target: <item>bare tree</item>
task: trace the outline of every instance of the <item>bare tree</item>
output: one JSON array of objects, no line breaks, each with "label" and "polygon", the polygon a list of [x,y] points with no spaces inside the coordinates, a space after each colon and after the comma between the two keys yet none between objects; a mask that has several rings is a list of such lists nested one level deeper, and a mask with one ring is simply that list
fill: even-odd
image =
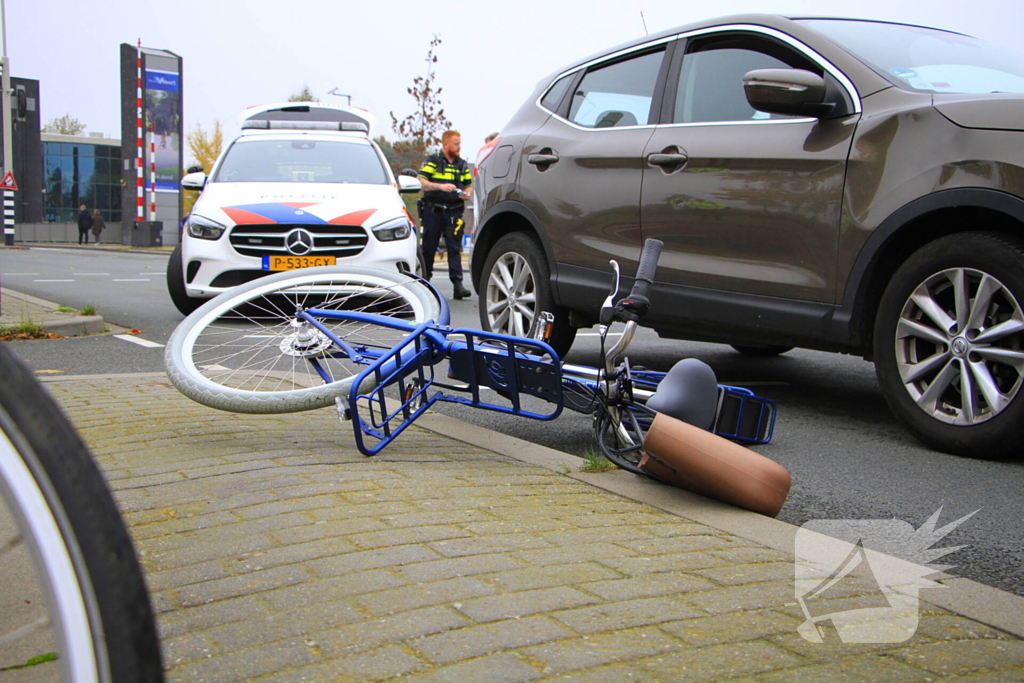
[{"label": "bare tree", "polygon": [[398,169],[418,166],[429,149],[436,148],[440,143],[442,133],[451,127],[451,123],[445,116],[440,97],[443,89],[435,86],[436,73],[435,68],[438,58],[435,52],[442,42],[440,37],[436,33],[432,38],[426,59],[427,67],[426,75],[414,77],[413,85],[406,90],[415,99],[415,111],[404,118],[400,120],[391,111],[392,126],[399,139],[393,145]]}]

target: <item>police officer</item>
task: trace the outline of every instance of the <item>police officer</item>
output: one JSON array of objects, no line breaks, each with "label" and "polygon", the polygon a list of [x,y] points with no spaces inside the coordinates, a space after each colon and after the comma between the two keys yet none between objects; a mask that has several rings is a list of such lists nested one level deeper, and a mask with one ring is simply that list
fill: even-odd
[{"label": "police officer", "polygon": [[471,292],[463,286],[463,271],[461,262],[464,202],[472,195],[472,176],[467,161],[459,156],[461,149],[461,135],[457,131],[449,130],[443,133],[441,141],[441,153],[428,156],[418,174],[424,193],[421,201],[422,251],[426,280],[431,279],[436,251],[442,235],[446,246],[450,278],[454,286],[454,298],[461,299],[469,297]]}]

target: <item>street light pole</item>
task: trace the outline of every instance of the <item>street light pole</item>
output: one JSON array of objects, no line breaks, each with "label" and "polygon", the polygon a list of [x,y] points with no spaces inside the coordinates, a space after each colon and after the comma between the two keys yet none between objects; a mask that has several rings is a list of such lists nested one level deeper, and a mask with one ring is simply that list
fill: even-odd
[{"label": "street light pole", "polygon": [[[3,130],[3,174],[13,173],[13,132],[11,108],[11,97],[10,66],[7,54],[6,35],[6,24],[4,0],[0,0],[0,40],[2,40],[2,56],[0,56],[0,66],[2,73],[0,104],[2,108]],[[3,193],[4,197],[4,246],[14,246],[13,197],[13,192],[5,189]]]}]

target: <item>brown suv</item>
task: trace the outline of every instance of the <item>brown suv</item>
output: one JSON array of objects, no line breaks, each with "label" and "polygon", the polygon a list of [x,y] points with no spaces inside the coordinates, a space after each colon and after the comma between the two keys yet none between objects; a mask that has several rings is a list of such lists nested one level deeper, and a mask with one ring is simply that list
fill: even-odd
[{"label": "brown suv", "polygon": [[747,354],[777,354],[796,346],[856,354],[872,359],[889,405],[915,435],[934,448],[970,456],[994,457],[1021,452],[1024,438],[1024,164],[1024,56],[960,34],[914,26],[869,21],[748,15],[698,23],[644,38],[575,63],[545,78],[477,164],[481,210],[471,269],[486,330],[526,333],[545,309],[556,314],[554,347],[564,354],[579,327],[593,325],[605,294],[610,257],[634,270],[644,238],[657,238],[665,244],[647,324],[663,336],[726,343]]}]

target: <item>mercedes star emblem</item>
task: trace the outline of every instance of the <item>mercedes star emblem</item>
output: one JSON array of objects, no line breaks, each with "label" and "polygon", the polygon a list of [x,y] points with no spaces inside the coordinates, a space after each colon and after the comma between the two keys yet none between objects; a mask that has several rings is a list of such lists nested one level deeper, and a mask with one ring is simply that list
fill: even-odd
[{"label": "mercedes star emblem", "polygon": [[311,252],[313,248],[313,237],[311,233],[304,229],[295,229],[286,234],[285,239],[285,247],[292,255],[305,255]]}]

